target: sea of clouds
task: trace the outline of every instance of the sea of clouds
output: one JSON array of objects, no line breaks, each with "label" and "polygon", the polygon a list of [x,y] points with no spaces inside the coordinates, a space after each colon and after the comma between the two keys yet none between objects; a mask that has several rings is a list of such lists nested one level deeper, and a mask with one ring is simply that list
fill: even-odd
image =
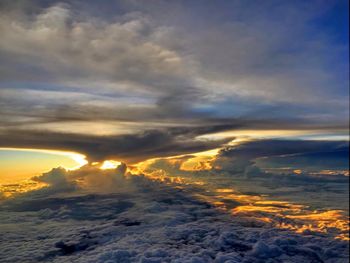
[{"label": "sea of clouds", "polygon": [[[306,230],[298,233],[294,230],[277,228],[269,221],[263,221],[257,216],[244,216],[239,213],[233,214],[198,196],[205,196],[206,190],[195,185],[172,180],[155,180],[143,175],[131,175],[125,165],[121,164],[116,169],[102,170],[92,166],[86,166],[74,171],[67,171],[59,167],[32,179],[37,182],[46,183],[46,187],[7,199],[0,204],[0,262],[147,262],[151,263],[160,262],[227,262],[348,262],[348,242],[336,239],[329,233]],[[236,201],[230,208],[241,206],[240,202]],[[277,220],[284,220],[287,224],[291,219],[281,217]],[[269,204],[280,208],[281,203]]]}]

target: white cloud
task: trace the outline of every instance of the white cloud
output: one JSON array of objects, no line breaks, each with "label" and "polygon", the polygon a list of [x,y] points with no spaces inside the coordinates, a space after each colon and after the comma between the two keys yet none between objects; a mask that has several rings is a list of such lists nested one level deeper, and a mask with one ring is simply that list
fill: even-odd
[{"label": "white cloud", "polygon": [[23,63],[27,63],[31,65],[40,67],[62,81],[67,80],[76,80],[82,78],[86,78],[115,81],[132,81],[146,83],[160,82],[164,78],[163,84],[185,73],[181,57],[175,52],[165,48],[152,41],[151,34],[157,27],[151,27],[152,22],[147,18],[141,15],[125,16],[113,23],[107,23],[99,19],[81,20],[66,5],[55,5],[45,10],[33,18],[27,18],[23,21],[16,17],[1,16],[1,28],[2,40],[0,46],[1,50],[20,57]]},{"label": "white cloud", "polygon": [[[162,14],[155,13],[158,9],[153,5],[154,10],[132,9],[109,20],[98,17],[89,17],[65,4],[56,4],[33,16],[27,16],[1,13],[1,39],[0,50],[10,66],[9,70],[14,71],[20,67],[25,66],[20,72],[16,72],[16,80],[48,80],[63,83],[74,83],[99,82],[108,85],[112,83],[120,85],[114,88],[119,90],[127,83],[126,93],[141,90],[154,93],[155,97],[176,91],[183,92],[186,88],[195,86],[203,92],[203,96],[214,95],[222,99],[228,96],[241,96],[255,99],[262,98],[270,102],[280,101],[318,103],[334,93],[330,93],[329,85],[333,83],[333,90],[346,91],[339,74],[344,72],[325,70],[326,65],[332,63],[332,59],[345,52],[342,46],[332,45],[326,36],[319,36],[307,26],[307,21],[319,16],[320,10],[312,10],[307,4],[297,24],[293,18],[297,7],[286,4],[271,10],[272,14],[270,19],[259,16],[229,21],[220,24],[216,21],[203,21],[203,25],[198,27],[192,17],[187,17],[185,8],[180,5],[174,10],[182,13],[187,24],[183,25],[180,21],[164,18]],[[253,14],[256,10],[247,11],[243,5],[236,5],[237,10]],[[285,13],[285,17],[277,22],[275,16],[281,15],[276,11]],[[8,72],[1,77],[7,80]],[[294,25],[294,31],[286,30]],[[28,72],[27,66],[33,68]],[[202,16],[197,17],[202,21]]]}]

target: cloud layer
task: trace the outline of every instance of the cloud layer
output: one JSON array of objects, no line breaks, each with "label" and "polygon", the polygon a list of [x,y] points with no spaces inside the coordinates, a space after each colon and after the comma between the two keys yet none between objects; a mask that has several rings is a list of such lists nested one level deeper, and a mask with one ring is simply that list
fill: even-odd
[{"label": "cloud layer", "polygon": [[[259,210],[236,213],[235,208],[244,208],[250,197],[257,198],[257,196],[247,195],[230,203],[230,196],[242,197],[233,187],[231,192],[214,192],[219,189],[201,188],[192,184],[177,182],[153,180],[143,175],[132,175],[125,172],[125,166],[121,165],[115,170],[102,171],[89,165],[74,171],[68,171],[58,168],[35,178],[35,180],[48,183],[47,187],[0,202],[1,233],[0,259],[4,262],[22,261],[67,262],[205,262],[260,262],[268,260],[275,262],[285,261],[322,262],[348,262],[348,242],[333,239],[334,229],[328,233],[302,228],[305,223],[315,224],[312,219],[287,217],[305,212],[304,207],[291,204],[287,202],[265,202],[260,198]],[[211,200],[216,197],[221,198],[235,213],[230,210],[217,209]],[[302,229],[298,233],[293,229],[281,229],[274,226],[276,222],[282,223]],[[329,227],[339,215],[333,212],[330,222],[326,214],[321,215]],[[216,183],[223,179],[219,174]],[[62,188],[70,184],[73,188]],[[279,213],[270,213],[269,209],[275,211]],[[312,213],[313,217],[320,214]]]}]

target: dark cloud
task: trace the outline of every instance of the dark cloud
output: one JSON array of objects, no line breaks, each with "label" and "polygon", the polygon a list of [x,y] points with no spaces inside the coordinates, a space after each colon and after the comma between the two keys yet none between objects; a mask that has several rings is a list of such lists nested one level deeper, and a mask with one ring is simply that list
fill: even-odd
[{"label": "dark cloud", "polygon": [[152,130],[137,134],[114,136],[98,136],[43,132],[37,132],[29,131],[23,132],[15,131],[1,135],[1,140],[0,147],[17,147],[32,148],[55,149],[74,151],[86,154],[88,159],[92,161],[99,161],[109,159],[114,159],[129,162],[136,162],[154,157],[167,156],[203,151],[219,147],[235,138],[229,138],[218,140],[200,140],[195,137],[210,131],[222,131],[233,126],[225,125],[223,126],[214,126],[210,128],[178,128],[162,130]]},{"label": "dark cloud", "polygon": [[237,156],[251,158],[267,157],[283,155],[313,153],[345,150],[348,146],[348,142],[344,141],[328,141],[306,140],[258,140],[250,142],[244,143],[237,146],[227,147],[221,150],[218,157],[233,157]]},{"label": "dark cloud", "polygon": [[[347,53],[343,44],[332,40],[332,34],[321,37],[319,24],[311,26],[309,22],[331,12],[333,5],[316,1],[308,3],[276,3],[268,1],[260,6],[237,2],[220,1],[214,4],[209,1],[204,3],[180,1],[152,1],[146,5],[141,1],[74,1],[0,1],[0,60],[4,62],[0,66],[0,147],[46,148],[78,151],[87,155],[90,160],[114,159],[134,162],[154,157],[184,154],[220,147],[232,139],[198,139],[198,136],[219,132],[242,129],[261,130],[265,129],[314,130],[332,133],[347,131],[348,108],[347,79],[343,77],[348,65],[343,61],[335,66],[333,61]],[[251,154],[245,153],[249,150],[229,149],[222,151],[222,157],[232,151],[250,155],[248,159],[263,154],[264,144],[258,141]],[[278,154],[291,145],[270,145]],[[299,18],[295,21],[296,12]]]},{"label": "dark cloud", "polygon": [[[295,169],[315,167],[319,170],[323,167],[317,164],[316,165],[315,160],[319,163],[326,162],[329,164],[324,167],[342,169],[346,166],[349,153],[349,146],[347,141],[327,141],[305,140],[273,140],[259,140],[247,142],[236,146],[229,146],[221,149],[214,163],[218,167],[223,170],[226,170],[231,172],[247,174],[248,173],[251,175],[255,173],[259,174],[263,173],[254,165],[258,159],[267,164],[274,159],[275,160],[274,165],[271,164],[272,167],[276,167],[278,159],[281,165],[283,163],[287,165],[283,167],[291,167],[295,164]],[[329,165],[330,161],[333,160],[333,165]],[[297,159],[301,163],[295,163]],[[288,162],[294,159],[294,162]],[[319,157],[323,154],[323,158]],[[304,160],[301,159],[304,155]],[[342,158],[339,158],[340,154]],[[335,159],[337,163],[334,162]]]},{"label": "dark cloud", "polygon": [[[201,122],[198,118],[217,116],[231,118],[262,119],[265,123],[278,118],[297,127],[310,123],[329,129],[346,126],[348,117],[347,61],[338,58],[347,57],[347,50],[342,43],[334,42],[331,34],[319,36],[320,29],[318,24],[310,26],[310,22],[320,18],[332,11],[333,4],[314,1],[307,3],[296,2],[277,3],[268,0],[258,7],[238,1],[198,2],[172,1],[151,1],[146,5],[141,1],[76,1],[46,1],[1,1],[0,14],[2,40],[0,44],[0,58],[3,63],[0,67],[0,110],[3,127],[13,129],[18,124],[44,124],[65,121],[89,121],[104,120],[145,122],[150,121],[180,126],[184,123]],[[295,13],[300,18],[295,22]],[[79,124],[74,123],[72,130]]]},{"label": "dark cloud", "polygon": [[[84,153],[90,161],[98,160],[113,159],[129,162],[135,162],[155,157],[169,156],[181,154],[187,154],[221,147],[234,139],[232,135],[221,137],[209,136],[216,133],[244,129],[273,129],[277,126],[281,129],[322,129],[327,128],[322,125],[299,121],[297,128],[288,120],[274,119],[265,120],[259,119],[252,119],[206,118],[200,115],[193,122],[191,118],[182,122],[181,127],[177,123],[176,113],[174,113],[174,124],[170,121],[152,123],[152,121],[137,123],[137,116],[149,116],[147,111],[136,113],[123,113],[125,119],[111,111],[109,116],[100,108],[86,108],[86,111],[70,106],[53,112],[48,109],[39,109],[40,114],[30,113],[19,123],[8,118],[1,121],[8,127],[0,131],[0,147],[38,148],[67,150]],[[308,150],[315,151],[319,147],[327,147],[334,144],[330,142],[294,141],[269,141],[263,140],[240,145],[236,147],[227,147],[220,151],[220,157],[227,157],[238,155],[241,161],[246,156],[247,161],[258,157],[304,152]],[[93,135],[93,122],[106,121],[122,121],[122,125],[128,128],[115,135],[110,135],[108,129],[105,135]],[[75,124],[83,121],[87,122],[78,133],[69,132]],[[40,129],[41,125],[52,123],[63,129],[58,132],[45,128],[50,126],[44,126],[45,130]],[[131,123],[130,118],[135,118]],[[123,123],[129,119],[129,123]],[[88,123],[91,122],[91,130]],[[40,125],[35,128],[35,124]]]},{"label": "dark cloud", "polygon": [[331,148],[327,149],[323,149],[322,151],[302,153],[296,154],[264,158],[265,159],[260,160],[261,165],[268,167],[288,167],[311,170],[327,169],[342,170],[346,171],[349,170],[349,149],[348,145],[334,149]]}]

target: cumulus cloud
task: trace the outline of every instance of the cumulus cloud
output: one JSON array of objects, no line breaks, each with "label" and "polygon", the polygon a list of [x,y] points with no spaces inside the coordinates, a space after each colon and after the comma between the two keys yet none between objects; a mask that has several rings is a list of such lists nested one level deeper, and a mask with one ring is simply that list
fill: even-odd
[{"label": "cumulus cloud", "polygon": [[39,177],[33,177],[34,182],[35,181],[42,182],[52,185],[62,185],[67,184],[67,171],[63,168],[58,167],[60,168],[55,168],[49,172],[45,173]]},{"label": "cumulus cloud", "polygon": [[[1,30],[3,37],[0,48],[3,53],[14,56],[21,55],[21,62],[30,64],[32,68],[41,68],[46,74],[37,76],[40,78],[48,78],[53,77],[60,80],[82,78],[101,79],[107,79],[119,81],[135,81],[145,85],[163,80],[163,84],[175,79],[184,68],[178,55],[174,52],[158,45],[151,40],[152,30],[157,31],[157,27],[151,27],[151,22],[140,14],[127,14],[121,17],[114,23],[107,23],[100,20],[85,20],[81,21],[73,13],[69,6],[65,4],[57,4],[46,9],[34,17],[14,18],[1,14],[2,25]],[[17,79],[29,80],[24,72],[17,73]],[[2,75],[3,81],[8,75]]]},{"label": "cumulus cloud", "polygon": [[134,191],[131,181],[127,180],[127,165],[121,162],[116,168],[104,170],[101,170],[98,165],[85,165],[76,170],[67,170],[61,167],[55,168],[48,172],[42,174],[42,175],[31,178],[33,181],[47,184],[47,186],[33,192],[34,195],[44,195],[60,193],[68,193],[74,191],[78,192],[82,190],[85,191],[102,193],[115,192],[127,192]]},{"label": "cumulus cloud", "polygon": [[36,176],[31,179],[34,181],[44,183],[48,185],[48,188],[45,188],[38,192],[44,192],[45,196],[49,193],[53,193],[68,192],[76,190],[76,185],[74,181],[70,181],[69,178],[69,173],[63,168],[59,167],[57,168],[53,168],[51,171],[44,173],[40,176]]}]

